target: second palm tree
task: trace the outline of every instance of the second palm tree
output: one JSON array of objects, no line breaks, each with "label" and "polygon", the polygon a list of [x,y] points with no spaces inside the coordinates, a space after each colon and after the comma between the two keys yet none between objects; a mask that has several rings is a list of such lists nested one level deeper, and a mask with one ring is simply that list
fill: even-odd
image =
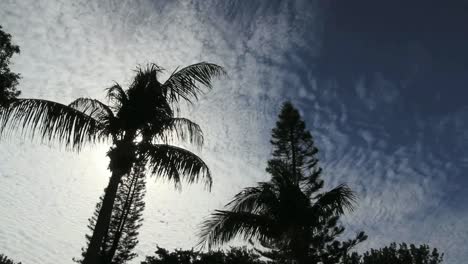
[{"label": "second palm tree", "polygon": [[335,238],[345,230],[338,222],[339,216],[343,214],[346,209],[352,209],[355,197],[352,191],[345,185],[341,185],[327,192],[319,192],[323,187],[323,182],[320,178],[321,173],[316,156],[317,151],[312,136],[305,128],[305,124],[298,112],[291,103],[285,103],[282,108],[276,126],[272,131],[273,156],[268,162],[266,170],[271,176],[271,180],[267,182],[261,182],[255,187],[246,188],[235,196],[233,200],[227,204],[227,210],[217,210],[203,224],[201,232],[201,245],[216,246],[230,241],[238,236],[252,242],[256,240],[260,245],[270,250],[257,250],[263,255],[280,263],[295,263],[299,264],[312,263],[338,263],[346,254],[350,248],[366,238],[363,232],[359,233],[355,239],[341,242]]}]

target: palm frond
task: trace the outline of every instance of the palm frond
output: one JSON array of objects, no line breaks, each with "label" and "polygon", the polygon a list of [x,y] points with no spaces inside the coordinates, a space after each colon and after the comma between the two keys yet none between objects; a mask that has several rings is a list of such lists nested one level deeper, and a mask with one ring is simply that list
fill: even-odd
[{"label": "palm frond", "polygon": [[210,249],[214,246],[218,246],[228,242],[238,236],[242,237],[245,240],[255,239],[266,240],[268,236],[266,235],[273,226],[272,221],[267,216],[255,214],[247,212],[236,212],[220,210],[216,210],[210,217],[201,224],[200,232],[198,234],[200,239],[197,246],[203,249],[206,245]]},{"label": "palm frond", "polygon": [[93,143],[105,137],[102,133],[104,127],[99,121],[90,116],[71,107],[55,102],[38,99],[18,99],[11,103],[8,108],[1,110],[0,117],[0,136],[18,131],[24,136],[30,135],[33,140],[38,134],[42,141],[57,142],[63,144],[68,148],[80,150],[84,143],[89,142]]},{"label": "palm frond", "polygon": [[152,173],[160,177],[166,178],[175,182],[177,188],[180,186],[181,179],[184,178],[189,183],[196,182],[201,179],[204,179],[207,187],[211,189],[212,181],[211,174],[209,168],[202,159],[193,153],[180,147],[164,144],[145,144],[145,146],[141,148],[148,161],[148,165],[151,169]]},{"label": "palm frond", "polygon": [[112,106],[110,107],[115,110],[113,111],[118,111],[123,104],[128,101],[128,96],[124,89],[117,83],[114,84],[114,85],[106,89],[107,95],[107,99],[111,102]]},{"label": "palm frond", "polygon": [[69,104],[69,106],[79,111],[88,115],[102,123],[108,122],[114,115],[110,107],[103,103],[98,100],[89,98],[79,98]]},{"label": "palm frond", "polygon": [[190,102],[194,99],[198,99],[198,94],[202,93],[200,85],[204,86],[210,89],[212,88],[211,80],[215,77],[219,77],[227,74],[222,67],[215,64],[204,62],[195,64],[190,65],[179,70],[174,71],[168,79],[163,85],[167,90],[168,96],[173,102],[177,102],[181,98],[189,102]]},{"label": "palm frond", "polygon": [[200,147],[203,145],[204,139],[202,130],[198,124],[186,118],[171,118],[164,126],[164,128],[158,136],[161,140],[166,141],[167,138],[171,138],[174,136],[178,139],[183,141],[187,141]]},{"label": "palm frond", "polygon": [[337,187],[325,193],[321,194],[316,197],[317,199],[313,207],[315,210],[324,211],[330,211],[334,212],[338,214],[343,214],[345,210],[354,211],[354,206],[356,202],[356,197],[353,191],[345,184],[342,184]]},{"label": "palm frond", "polygon": [[279,204],[278,198],[274,191],[274,187],[269,183],[263,182],[257,187],[248,187],[234,196],[234,199],[229,202],[226,206],[233,212],[242,212],[259,213],[265,210],[272,211],[267,209],[277,208]]},{"label": "palm frond", "polygon": [[262,192],[262,188],[258,187],[247,187],[237,194],[234,197],[226,206],[232,211],[237,212],[248,212],[255,213],[259,210],[258,199]]}]

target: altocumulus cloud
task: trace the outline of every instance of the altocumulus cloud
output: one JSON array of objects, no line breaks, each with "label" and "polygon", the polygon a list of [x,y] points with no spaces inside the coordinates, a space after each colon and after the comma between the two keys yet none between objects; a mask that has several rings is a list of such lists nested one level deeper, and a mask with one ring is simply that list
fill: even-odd
[{"label": "altocumulus cloud", "polygon": [[[402,91],[384,76],[376,74],[372,82],[359,81],[346,88],[335,81],[322,79],[313,63],[320,55],[324,25],[324,7],[313,1],[192,1],[7,1],[2,2],[1,23],[23,50],[15,60],[14,69],[22,74],[21,88],[25,97],[36,97],[68,102],[77,97],[95,97],[103,100],[103,89],[111,85],[113,80],[127,85],[135,65],[156,62],[171,72],[177,67],[201,61],[210,61],[224,66],[229,74],[228,79],[217,81],[214,90],[207,93],[200,102],[182,112],[201,124],[205,132],[206,144],[200,154],[210,164],[214,177],[213,191],[209,194],[199,186],[184,186],[182,192],[176,192],[170,183],[149,180],[145,219],[137,252],[141,257],[152,252],[157,244],[164,247],[192,247],[196,241],[195,231],[199,223],[212,209],[221,207],[241,188],[269,178],[263,170],[270,151],[269,135],[281,102],[286,99],[292,100],[301,110],[318,144],[328,187],[347,181],[358,193],[360,198],[358,209],[344,219],[351,233],[364,229],[371,238],[358,249],[381,246],[392,241],[427,242],[447,253],[447,263],[456,263],[467,257],[460,245],[466,244],[466,207],[462,192],[468,184],[461,179],[468,163],[459,153],[467,146],[466,123],[460,122],[468,114],[462,109],[451,115],[426,116],[416,113],[401,118]],[[0,155],[0,211],[8,213],[0,214],[0,247],[4,253],[25,263],[58,263],[79,255],[84,239],[87,221],[107,181],[106,146],[90,147],[78,154],[58,150],[54,147],[13,140],[2,144]],[[449,141],[457,148],[443,147]]]}]

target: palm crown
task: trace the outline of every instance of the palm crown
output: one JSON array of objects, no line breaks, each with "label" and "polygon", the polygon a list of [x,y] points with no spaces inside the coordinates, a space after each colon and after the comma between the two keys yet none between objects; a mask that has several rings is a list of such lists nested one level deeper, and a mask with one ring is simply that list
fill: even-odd
[{"label": "palm crown", "polygon": [[202,62],[174,71],[163,84],[158,78],[163,69],[153,63],[143,69],[139,68],[129,88],[125,90],[118,83],[107,89],[108,105],[96,99],[79,98],[68,105],[40,99],[17,99],[6,108],[0,109],[0,135],[7,135],[14,131],[20,131],[23,136],[39,137],[43,141],[58,142],[70,149],[80,150],[85,144],[111,140],[112,146],[108,153],[112,175],[104,197],[102,206],[88,250],[83,263],[97,263],[97,254],[98,246],[109,224],[113,203],[119,182],[123,175],[128,174],[137,160],[148,165],[152,173],[160,177],[167,177],[178,185],[184,175],[189,183],[203,178],[208,186],[211,186],[211,176],[208,167],[198,156],[187,150],[169,144],[169,139],[174,138],[185,140],[200,146],[203,144],[203,135],[200,126],[188,119],[175,116],[179,111],[179,104],[182,100],[191,104],[203,92],[202,87],[211,88],[211,79],[225,74],[223,68],[214,64]]}]

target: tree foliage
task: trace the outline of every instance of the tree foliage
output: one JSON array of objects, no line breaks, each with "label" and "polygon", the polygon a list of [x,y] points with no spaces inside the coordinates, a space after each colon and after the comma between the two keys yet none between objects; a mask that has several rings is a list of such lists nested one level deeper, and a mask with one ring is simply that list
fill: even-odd
[{"label": "tree foliage", "polygon": [[266,262],[260,260],[260,256],[253,251],[243,247],[239,248],[233,247],[225,251],[220,250],[216,251],[203,252],[199,252],[192,250],[185,250],[177,249],[172,252],[158,246],[154,256],[147,256],[145,260],[140,264],[266,264]]},{"label": "tree foliage", "polygon": [[2,30],[2,26],[0,26],[0,106],[5,106],[20,94],[16,87],[20,78],[20,75],[11,71],[9,67],[10,64],[10,60],[14,54],[20,53],[20,48],[16,45],[12,44],[11,39],[11,35],[7,33]]},{"label": "tree foliage", "polygon": [[[157,247],[155,255],[146,257],[145,261],[140,264],[283,264],[289,262],[282,260],[278,260],[272,261],[260,258],[255,252],[244,247],[240,248],[233,247],[225,251],[220,250],[205,252],[199,252],[191,250],[185,250],[177,249],[171,252],[163,248]],[[436,248],[431,249],[428,245],[420,245],[419,247],[412,244],[408,245],[404,243],[399,244],[393,243],[389,246],[379,249],[372,249],[362,254],[354,252],[348,255],[339,262],[339,264],[439,264],[443,263],[443,254],[439,252]]]},{"label": "tree foliage", "polygon": [[2,254],[0,254],[0,264],[21,264],[21,262],[16,262],[6,256]]},{"label": "tree foliage", "polygon": [[413,244],[408,245],[404,243],[399,244],[393,243],[388,246],[378,249],[372,249],[362,254],[354,252],[345,259],[344,264],[438,264],[443,262],[443,253],[440,253],[436,248],[432,249],[427,245],[423,244],[418,247]]},{"label": "tree foliage", "polygon": [[346,241],[340,241],[336,238],[344,232],[344,228],[339,222],[339,217],[347,210],[352,210],[355,202],[355,196],[349,187],[343,184],[329,191],[321,191],[324,182],[320,178],[322,170],[318,165],[317,150],[310,132],[306,130],[305,125],[298,112],[291,103],[285,103],[282,108],[276,126],[272,131],[271,143],[273,147],[272,157],[268,162],[266,170],[271,175],[271,180],[267,182],[261,182],[255,187],[246,188],[235,196],[233,200],[227,204],[225,210],[217,210],[203,224],[200,233],[201,240],[200,245],[211,247],[226,243],[237,237],[258,243],[269,250],[258,250],[262,255],[282,263],[289,263],[293,261],[297,263],[338,263],[354,245],[366,239],[366,235],[362,231],[353,239]]}]

